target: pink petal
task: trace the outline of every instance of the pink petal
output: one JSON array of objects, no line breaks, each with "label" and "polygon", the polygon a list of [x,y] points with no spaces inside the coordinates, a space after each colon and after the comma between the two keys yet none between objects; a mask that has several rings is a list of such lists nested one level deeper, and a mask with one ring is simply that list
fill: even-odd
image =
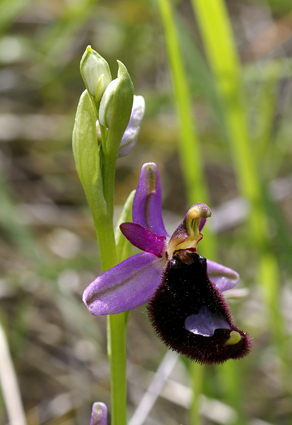
[{"label": "pink petal", "polygon": [[165,263],[165,259],[160,259],[149,253],[140,253],[129,258],[101,275],[90,284],[85,290],[83,294],[83,301],[91,313],[96,316],[111,314],[115,314],[135,308],[142,305],[148,301],[160,283],[163,268]]}]

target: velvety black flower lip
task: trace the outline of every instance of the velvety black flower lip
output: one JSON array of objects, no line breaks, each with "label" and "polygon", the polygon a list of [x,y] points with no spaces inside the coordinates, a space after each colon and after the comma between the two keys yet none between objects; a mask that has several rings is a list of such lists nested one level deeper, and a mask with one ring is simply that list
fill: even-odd
[{"label": "velvety black flower lip", "polygon": [[209,279],[207,273],[206,259],[193,252],[177,251],[171,260],[166,264],[161,283],[153,295],[148,305],[149,318],[158,335],[168,347],[200,363],[214,364],[223,362],[229,359],[238,359],[247,355],[251,347],[251,339],[246,333],[238,329],[233,322],[229,308],[221,293]]}]

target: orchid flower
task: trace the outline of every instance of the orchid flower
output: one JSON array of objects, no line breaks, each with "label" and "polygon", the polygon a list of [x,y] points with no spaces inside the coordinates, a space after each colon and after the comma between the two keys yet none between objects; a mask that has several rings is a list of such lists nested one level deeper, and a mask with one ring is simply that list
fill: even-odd
[{"label": "orchid flower", "polygon": [[144,252],[131,257],[99,276],[84,291],[83,300],[90,312],[96,316],[118,313],[136,308],[148,302],[149,317],[158,335],[168,347],[200,363],[221,363],[231,358],[241,358],[250,352],[251,340],[246,333],[238,329],[233,322],[229,308],[221,292],[233,288],[239,281],[239,275],[231,269],[200,256],[197,252],[197,244],[203,237],[201,233],[207,218],[211,216],[211,211],[207,205],[199,203],[192,206],[181,223],[170,237],[165,229],[162,217],[161,182],[156,164],[148,163],[143,166],[133,204],[132,213],[133,222],[122,223],[120,228],[125,237],[135,246]]}]

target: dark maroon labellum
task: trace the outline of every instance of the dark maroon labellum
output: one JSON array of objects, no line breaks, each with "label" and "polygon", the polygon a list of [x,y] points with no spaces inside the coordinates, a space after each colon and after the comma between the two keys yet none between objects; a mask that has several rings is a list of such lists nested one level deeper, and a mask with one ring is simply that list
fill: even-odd
[{"label": "dark maroon labellum", "polygon": [[153,295],[148,305],[149,317],[158,335],[168,347],[198,362],[208,364],[221,363],[229,359],[242,358],[250,352],[251,340],[248,334],[238,329],[233,323],[230,310],[221,293],[209,279],[207,275],[206,259],[196,253],[183,251],[178,251],[167,263],[163,275],[161,284]]}]

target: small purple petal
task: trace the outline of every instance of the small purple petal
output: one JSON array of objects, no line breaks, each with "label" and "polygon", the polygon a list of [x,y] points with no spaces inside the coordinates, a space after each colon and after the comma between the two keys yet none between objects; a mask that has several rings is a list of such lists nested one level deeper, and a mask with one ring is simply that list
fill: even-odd
[{"label": "small purple petal", "polygon": [[213,336],[216,329],[226,329],[230,330],[231,328],[229,324],[220,312],[212,313],[207,307],[203,306],[200,310],[198,314],[193,314],[187,317],[185,321],[185,328],[194,334],[203,336],[208,337]]},{"label": "small purple petal", "polygon": [[115,314],[135,308],[144,304],[150,299],[153,293],[160,284],[162,272],[165,263],[165,259],[160,259],[149,253],[140,253],[129,258],[101,275],[86,288],[83,294],[83,301],[91,313],[96,316],[111,314]]},{"label": "small purple petal", "polygon": [[107,425],[107,407],[104,403],[100,402],[95,402],[92,407],[92,411],[90,425]]},{"label": "small purple petal", "polygon": [[142,250],[150,253],[156,256],[161,258],[165,250],[166,240],[166,236],[158,236],[154,234],[150,231],[140,225],[135,223],[128,222],[120,225],[120,229],[123,234],[133,245]]},{"label": "small purple petal", "polygon": [[207,272],[208,276],[212,283],[214,283],[218,289],[222,292],[231,289],[237,285],[240,279],[239,274],[233,270],[229,268],[217,263],[207,259]]},{"label": "small purple petal", "polygon": [[158,169],[155,163],[147,163],[142,166],[139,182],[133,204],[132,217],[133,215],[133,222],[139,224],[159,236],[168,236],[163,223],[162,214],[161,185]]}]

